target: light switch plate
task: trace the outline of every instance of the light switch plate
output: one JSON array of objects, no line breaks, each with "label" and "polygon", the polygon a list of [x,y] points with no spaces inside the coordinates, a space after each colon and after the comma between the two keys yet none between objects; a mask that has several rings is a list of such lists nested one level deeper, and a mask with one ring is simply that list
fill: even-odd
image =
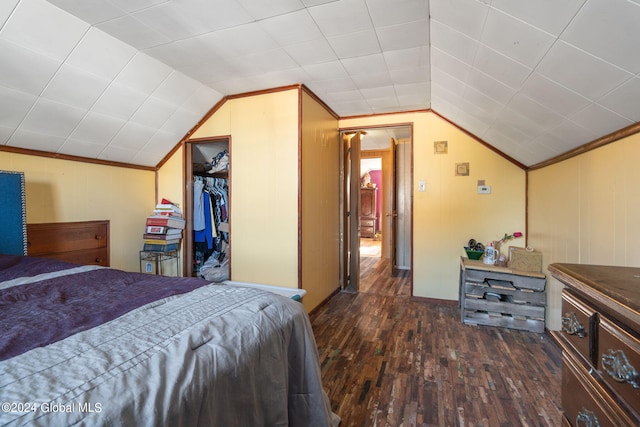
[{"label": "light switch plate", "polygon": [[421,192],[425,192],[426,190],[426,181],[424,180],[420,180],[418,183],[418,191]]}]

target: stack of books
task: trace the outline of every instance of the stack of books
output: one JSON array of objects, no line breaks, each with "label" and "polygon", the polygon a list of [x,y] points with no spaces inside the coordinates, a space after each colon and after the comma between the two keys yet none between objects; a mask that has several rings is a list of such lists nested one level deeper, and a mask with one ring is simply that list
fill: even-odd
[{"label": "stack of books", "polygon": [[162,203],[157,204],[152,215],[148,216],[146,220],[146,226],[144,236],[144,251],[156,251],[163,252],[174,251],[178,249],[185,225],[185,221],[179,207],[163,199]]}]

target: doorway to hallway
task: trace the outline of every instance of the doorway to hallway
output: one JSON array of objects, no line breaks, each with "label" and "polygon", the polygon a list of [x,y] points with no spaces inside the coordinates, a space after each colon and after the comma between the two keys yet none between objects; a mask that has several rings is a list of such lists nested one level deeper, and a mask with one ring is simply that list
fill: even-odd
[{"label": "doorway to hallway", "polygon": [[[342,263],[341,288],[355,293],[360,290],[359,282],[371,271],[376,270],[379,275],[382,271],[387,277],[402,276],[407,278],[411,277],[412,259],[411,255],[412,241],[411,225],[412,219],[412,124],[399,125],[347,130],[341,132],[343,138],[342,163],[343,167],[341,193],[342,223],[341,230],[342,236],[341,243]],[[369,213],[373,210],[368,204],[371,199],[372,192],[380,205],[373,216]],[[363,161],[376,158],[381,160],[382,166],[377,168],[367,166]],[[373,183],[370,174],[381,173],[380,181]],[[385,268],[373,268],[378,260],[386,261]],[[355,147],[351,140],[357,137]]]}]

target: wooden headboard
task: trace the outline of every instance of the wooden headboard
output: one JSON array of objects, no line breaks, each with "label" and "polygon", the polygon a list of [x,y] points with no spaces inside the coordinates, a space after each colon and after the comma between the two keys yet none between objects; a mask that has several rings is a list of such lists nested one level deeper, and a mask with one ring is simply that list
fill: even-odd
[{"label": "wooden headboard", "polygon": [[29,256],[45,257],[80,264],[90,264],[106,266],[110,266],[109,259],[109,220],[50,223],[27,224],[27,252]]}]

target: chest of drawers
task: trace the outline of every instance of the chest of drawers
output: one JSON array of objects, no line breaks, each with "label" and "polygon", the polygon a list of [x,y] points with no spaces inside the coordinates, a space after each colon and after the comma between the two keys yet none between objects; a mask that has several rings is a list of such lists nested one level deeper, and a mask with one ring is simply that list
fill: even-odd
[{"label": "chest of drawers", "polygon": [[562,295],[562,329],[553,333],[563,350],[562,404],[564,412],[564,424],[572,426],[640,426],[640,344],[640,268],[568,264],[553,264],[548,267],[550,273],[566,286]]},{"label": "chest of drawers", "polygon": [[460,279],[459,300],[462,323],[503,327],[540,333],[544,333],[545,327],[546,293],[545,294],[546,276],[541,273],[514,270],[510,268],[484,264],[482,261],[470,260],[461,256],[460,269]]},{"label": "chest of drawers", "polygon": [[92,264],[104,266],[109,266],[109,220],[104,220],[91,221],[50,223],[27,224],[27,250],[29,256],[44,257],[79,264]]}]

